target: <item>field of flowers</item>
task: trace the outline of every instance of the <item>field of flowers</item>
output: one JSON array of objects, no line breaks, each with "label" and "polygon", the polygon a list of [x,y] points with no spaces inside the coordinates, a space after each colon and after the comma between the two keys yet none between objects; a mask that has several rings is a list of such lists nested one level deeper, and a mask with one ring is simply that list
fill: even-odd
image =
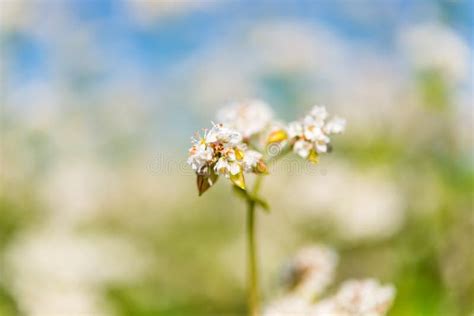
[{"label": "field of flowers", "polygon": [[0,0],[0,316],[379,316],[474,316],[474,202],[473,1],[339,0],[257,1],[193,0],[67,0]]}]

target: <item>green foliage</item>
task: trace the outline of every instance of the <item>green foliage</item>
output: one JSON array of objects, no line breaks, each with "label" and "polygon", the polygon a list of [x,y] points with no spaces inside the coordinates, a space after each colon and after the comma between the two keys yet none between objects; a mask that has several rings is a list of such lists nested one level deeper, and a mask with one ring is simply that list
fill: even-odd
[{"label": "green foliage", "polygon": [[14,298],[0,285],[0,316],[21,316],[20,312],[14,300]]}]

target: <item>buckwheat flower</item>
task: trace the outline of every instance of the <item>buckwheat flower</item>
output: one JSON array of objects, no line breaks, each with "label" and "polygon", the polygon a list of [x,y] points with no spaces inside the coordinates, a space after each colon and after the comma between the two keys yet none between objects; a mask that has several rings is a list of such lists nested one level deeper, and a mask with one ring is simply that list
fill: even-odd
[{"label": "buckwheat flower", "polygon": [[325,107],[321,106],[314,106],[310,112],[310,116],[315,120],[321,123],[322,126],[324,124],[324,120],[326,120],[328,116],[328,113]]},{"label": "buckwheat flower", "polygon": [[371,279],[359,281],[354,280],[345,282],[334,298],[336,309],[341,315],[362,316],[381,316],[385,315],[391,306],[395,295],[395,288],[390,285],[381,285],[377,280]]},{"label": "buckwheat flower", "polygon": [[273,112],[269,106],[264,102],[260,100],[249,100],[242,102],[235,102],[220,110],[217,115],[218,121],[233,128],[242,134],[245,139],[247,139],[261,132],[268,127],[272,120],[273,116]]},{"label": "buckwheat flower", "polygon": [[234,159],[236,158],[225,157],[221,157],[217,162],[214,167],[214,171],[219,174],[223,175],[229,179],[231,175],[234,176],[242,172],[242,166]]},{"label": "buckwheat flower", "polygon": [[335,117],[332,119],[325,125],[324,130],[327,134],[338,134],[344,132],[346,125],[346,120],[339,117]]},{"label": "buckwheat flower", "polygon": [[[335,300],[331,297],[318,302],[312,306],[311,311],[306,314],[309,316],[350,316],[343,313],[341,313],[338,309]],[[352,316],[357,316],[355,315],[349,315]],[[366,316],[364,315],[359,315],[362,316]]]},{"label": "buckwheat flower", "polygon": [[[2,261],[12,274],[11,282],[9,288],[15,296],[19,308],[23,311],[22,315],[40,316],[51,315],[108,315],[107,311],[102,302],[102,288],[111,282],[134,282],[141,279],[149,267],[148,262],[152,259],[142,252],[129,239],[122,239],[117,236],[110,237],[86,234],[79,234],[68,227],[64,227],[56,221],[63,215],[54,214],[52,219],[41,228],[25,231],[6,249]],[[1,311],[0,315],[10,315]]]},{"label": "buckwheat flower", "polygon": [[291,138],[299,137],[299,136],[303,135],[303,124],[300,122],[297,121],[289,123],[287,130],[288,132],[288,137]]},{"label": "buckwheat flower", "polygon": [[345,281],[337,293],[321,300],[320,297],[332,281],[338,258],[336,253],[330,248],[322,246],[307,247],[300,251],[291,263],[293,278],[296,284],[296,289],[269,303],[264,310],[263,316],[385,316],[392,304],[395,294],[395,288],[391,285],[381,285],[376,279],[356,280]]},{"label": "buckwheat flower", "polygon": [[338,263],[338,255],[334,250],[328,247],[320,245],[304,248],[298,252],[294,259],[290,262],[289,269],[289,285],[293,293],[310,301],[316,297],[321,295],[334,280],[335,270]]},{"label": "buckwheat flower", "polygon": [[210,130],[204,130],[204,136],[199,135],[192,139],[192,146],[189,151],[188,163],[196,173],[198,177],[198,185],[199,193],[201,194],[214,185],[220,175],[231,180],[234,184],[244,190],[245,186],[244,172],[264,173],[266,166],[262,159],[262,155],[255,151],[247,150],[247,145],[243,143],[243,137],[239,132],[222,124],[214,124]]},{"label": "buckwheat flower", "polygon": [[[227,178],[239,189],[233,191],[245,200],[247,208],[247,219],[246,224],[248,260],[247,274],[248,288],[248,305],[249,315],[257,316],[263,311],[260,309],[255,216],[258,208],[268,212],[269,206],[259,193],[263,177],[259,176],[255,178],[252,190],[247,191],[243,173],[267,174],[267,167],[264,157],[269,162],[275,162],[292,150],[302,157],[314,163],[318,161],[319,154],[330,151],[330,135],[343,132],[345,128],[345,120],[338,118],[328,119],[328,113],[324,107],[315,106],[304,118],[288,125],[272,121],[273,113],[263,101],[253,100],[240,103],[234,103],[219,112],[217,117],[222,124],[214,124],[210,130],[205,130],[203,137],[199,135],[192,141],[192,146],[189,151],[188,163],[197,174],[197,183],[200,196],[214,185],[220,176]],[[271,304],[264,311],[265,316],[294,315],[313,316],[314,299],[318,298],[333,281],[335,268],[338,260],[337,254],[329,248],[320,246],[302,249],[289,266],[287,295]],[[255,148],[265,148],[265,155],[255,150]]]},{"label": "buckwheat flower", "polygon": [[304,158],[306,158],[309,156],[313,149],[313,144],[304,140],[299,140],[294,143],[293,149],[295,153]]},{"label": "buckwheat flower", "polygon": [[302,298],[295,295],[288,295],[283,297],[272,302],[264,309],[263,316],[304,316],[309,315],[309,311],[311,310],[311,306],[308,301]]},{"label": "buckwheat flower", "polygon": [[263,173],[265,168],[263,164],[263,155],[260,153],[256,151],[252,150],[247,150],[244,155],[243,163],[245,172],[254,172],[258,170]]},{"label": "buckwheat flower", "polygon": [[294,152],[303,158],[308,160],[314,163],[318,162],[318,158],[320,154],[330,151],[330,135],[342,133],[345,129],[346,122],[344,119],[336,117],[328,121],[327,122],[328,114],[325,108],[321,106],[315,106],[302,120],[290,123],[287,129],[288,138],[292,141]]},{"label": "buckwheat flower", "polygon": [[214,124],[213,122],[213,127],[209,131],[205,133],[204,139],[206,143],[214,143],[219,142],[223,145],[227,147],[232,146],[236,146],[241,144],[243,139],[241,133],[236,130],[223,125],[224,124]]},{"label": "buckwheat flower", "polygon": [[210,161],[212,161],[214,153],[212,149],[204,144],[198,144],[193,146],[190,151],[190,155],[188,159],[188,163],[196,173],[202,175],[207,174],[208,170],[208,165]]}]

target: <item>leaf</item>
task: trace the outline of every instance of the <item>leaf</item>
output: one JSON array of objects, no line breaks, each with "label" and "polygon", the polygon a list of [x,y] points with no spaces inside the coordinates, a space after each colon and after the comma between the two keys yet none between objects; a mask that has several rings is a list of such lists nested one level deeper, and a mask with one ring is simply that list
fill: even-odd
[{"label": "leaf", "polygon": [[235,150],[235,155],[237,159],[237,160],[242,161],[244,157],[244,152],[241,150],[237,148]]},{"label": "leaf", "polygon": [[253,197],[253,201],[259,206],[266,212],[268,213],[270,212],[270,208],[269,203],[265,200],[262,199],[258,197]]},{"label": "leaf", "polygon": [[218,179],[218,175],[213,172],[211,172],[209,176],[202,175],[198,175],[197,178],[197,184],[199,195],[200,196],[203,194],[216,183]]},{"label": "leaf", "polygon": [[281,142],[287,139],[288,137],[288,136],[285,130],[277,130],[272,132],[271,132],[267,140],[268,145],[269,144],[272,143]]},{"label": "leaf", "polygon": [[239,187],[235,185],[232,186],[232,187],[235,194],[239,197],[245,200],[248,199],[248,192],[245,190],[243,190]]},{"label": "leaf", "polygon": [[308,160],[313,164],[317,164],[319,161],[319,155],[315,150],[311,150],[310,155],[309,153]]},{"label": "leaf", "polygon": [[207,191],[210,187],[210,185],[207,177],[200,175],[198,175],[197,178],[197,186],[199,194],[199,196],[200,196]]},{"label": "leaf", "polygon": [[237,186],[233,186],[234,193],[239,197],[247,201],[250,201],[254,203],[258,206],[262,208],[265,212],[269,213],[270,212],[270,208],[269,203],[265,200],[259,197],[255,196],[251,194],[247,191],[243,190]]},{"label": "leaf", "polygon": [[243,172],[239,172],[239,173],[235,175],[231,175],[230,178],[230,179],[235,185],[243,190],[246,190],[245,180],[244,177]]},{"label": "leaf", "polygon": [[213,169],[211,169],[211,172],[209,178],[211,186],[215,184],[217,182],[218,178],[218,174],[215,173]]}]

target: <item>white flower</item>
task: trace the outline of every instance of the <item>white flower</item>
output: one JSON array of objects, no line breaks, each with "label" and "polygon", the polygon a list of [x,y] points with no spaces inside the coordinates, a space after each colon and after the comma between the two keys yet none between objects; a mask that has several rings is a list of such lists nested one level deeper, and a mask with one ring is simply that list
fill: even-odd
[{"label": "white flower", "polygon": [[[310,316],[357,316],[355,315],[347,315],[338,311],[337,306],[334,300],[335,299],[330,298],[329,299],[325,299],[312,306],[311,311],[309,311],[307,315]],[[366,316],[364,315],[359,315],[362,316]]]},{"label": "white flower", "polygon": [[311,117],[315,118],[314,119],[322,124],[324,123],[328,116],[328,113],[325,107],[323,106],[314,106],[310,112]]},{"label": "white flower", "polygon": [[344,131],[346,123],[344,119],[336,117],[326,122],[328,114],[325,108],[320,106],[315,106],[310,112],[310,114],[306,116],[300,121],[290,123],[287,129],[288,137],[293,140],[293,151],[300,156],[313,162],[317,162],[317,155],[321,153],[325,153],[329,151],[329,146],[330,140],[329,135],[341,133]]},{"label": "white flower", "polygon": [[53,219],[53,224],[48,224],[41,228],[23,232],[6,250],[3,262],[12,274],[11,282],[9,288],[14,294],[19,307],[26,315],[107,315],[107,311],[104,307],[102,297],[102,289],[111,282],[135,282],[143,277],[144,272],[149,269],[148,263],[150,259],[133,244],[129,240],[121,239],[116,236],[82,235],[59,226]]},{"label": "white flower", "polygon": [[390,285],[382,286],[377,280],[371,279],[359,281],[354,280],[345,282],[334,298],[335,305],[338,310],[345,315],[381,316],[385,315],[393,302],[395,295],[395,288]]},{"label": "white flower", "polygon": [[198,175],[198,188],[201,195],[204,192],[215,183],[218,175],[222,175],[232,181],[236,185],[245,190],[245,180],[243,176],[243,172],[266,173],[266,167],[262,159],[262,154],[252,150],[247,150],[247,146],[243,141],[242,135],[234,129],[227,127],[222,124],[214,124],[210,130],[205,130],[204,137],[198,136],[192,139],[192,146],[189,150],[189,156],[187,162]]},{"label": "white flower", "polygon": [[217,117],[220,122],[237,130],[242,134],[244,138],[248,138],[261,132],[270,124],[273,117],[273,113],[270,107],[262,101],[258,100],[250,100],[245,102],[233,103],[219,111]]},{"label": "white flower", "polygon": [[334,250],[328,247],[318,245],[301,249],[290,264],[290,273],[292,278],[293,287],[293,292],[310,301],[316,296],[320,296],[333,281],[338,260],[338,255]]},{"label": "white flower", "polygon": [[312,149],[313,149],[313,145],[311,143],[304,140],[298,140],[294,145],[294,147],[293,148],[295,153],[296,153],[303,158],[305,158],[306,159],[309,155]]},{"label": "white flower", "polygon": [[270,316],[274,315],[317,316],[385,316],[390,308],[393,302],[395,294],[395,288],[390,285],[382,286],[377,280],[371,279],[359,281],[346,281],[335,295],[319,301],[315,304],[311,304],[311,301],[303,300],[299,297],[301,303],[297,305],[298,299],[296,298],[277,301],[279,304],[274,303],[269,310],[272,311],[280,309],[285,312],[292,312],[287,314],[267,314]]},{"label": "white flower", "polygon": [[[301,212],[300,216],[308,216],[313,220],[321,220],[332,224],[336,235],[349,243],[358,243],[363,241],[386,239],[399,232],[405,221],[405,201],[399,188],[389,177],[388,169],[382,168],[376,168],[370,171],[361,171],[353,168],[349,165],[335,159],[325,166],[330,170],[324,177],[315,177],[311,175],[296,176],[285,179],[284,187],[291,187],[295,193],[291,202],[296,212]],[[284,207],[289,207],[289,201],[283,201],[279,195],[271,197],[275,203],[280,204]],[[346,192],[341,200],[340,192]]]},{"label": "white flower", "polygon": [[200,144],[193,147],[190,152],[191,154],[188,159],[188,163],[192,168],[193,170],[199,174],[202,174],[207,172],[206,168],[208,164],[213,158],[213,150],[209,147],[204,144]]},{"label": "white flower", "polygon": [[327,134],[337,134],[341,133],[345,130],[346,124],[346,120],[339,117],[335,117],[332,119],[325,125],[324,130]]},{"label": "white flower", "polygon": [[221,174],[227,177],[230,177],[230,175],[235,175],[239,174],[242,170],[240,169],[242,168],[240,164],[232,159],[228,158],[222,157],[217,162],[214,167],[214,171],[219,174]]},{"label": "white flower", "polygon": [[318,142],[329,143],[330,140],[328,136],[324,133],[323,128],[323,126],[318,124],[318,122],[310,120],[305,121],[304,132],[304,137],[308,140],[312,142]]},{"label": "white flower", "polygon": [[236,131],[221,124],[214,124],[210,130],[206,130],[203,137],[197,137],[192,140],[193,145],[189,151],[190,155],[187,162],[198,175],[206,175],[212,170],[219,174],[222,174],[228,177],[237,174],[243,170],[242,162],[246,145],[242,143],[242,135]]},{"label": "white flower", "polygon": [[301,250],[291,263],[290,272],[297,284],[292,284],[292,291],[267,305],[264,311],[263,316],[385,316],[392,304],[395,296],[395,288],[391,285],[381,285],[376,279],[370,279],[358,281],[352,280],[344,282],[338,292],[334,295],[321,300],[314,300],[323,293],[333,280],[338,258],[337,253],[330,248],[322,246],[313,246]]},{"label": "white flower", "polygon": [[300,297],[292,295],[288,295],[272,302],[264,309],[263,316],[301,316],[308,315],[308,311],[310,310],[310,305],[308,301]]},{"label": "white flower", "polygon": [[227,146],[234,146],[239,145],[242,141],[242,135],[237,131],[233,129],[227,127],[221,124],[214,124],[213,122],[213,127],[205,135],[205,143],[212,143],[219,142]]},{"label": "white flower", "polygon": [[250,172],[256,169],[258,164],[262,159],[262,154],[256,151],[252,150],[247,150],[245,153],[243,161],[244,169],[246,172]]},{"label": "white flower", "polygon": [[303,133],[303,125],[301,122],[297,121],[290,123],[287,129],[288,135],[289,138],[293,138],[301,136]]}]

